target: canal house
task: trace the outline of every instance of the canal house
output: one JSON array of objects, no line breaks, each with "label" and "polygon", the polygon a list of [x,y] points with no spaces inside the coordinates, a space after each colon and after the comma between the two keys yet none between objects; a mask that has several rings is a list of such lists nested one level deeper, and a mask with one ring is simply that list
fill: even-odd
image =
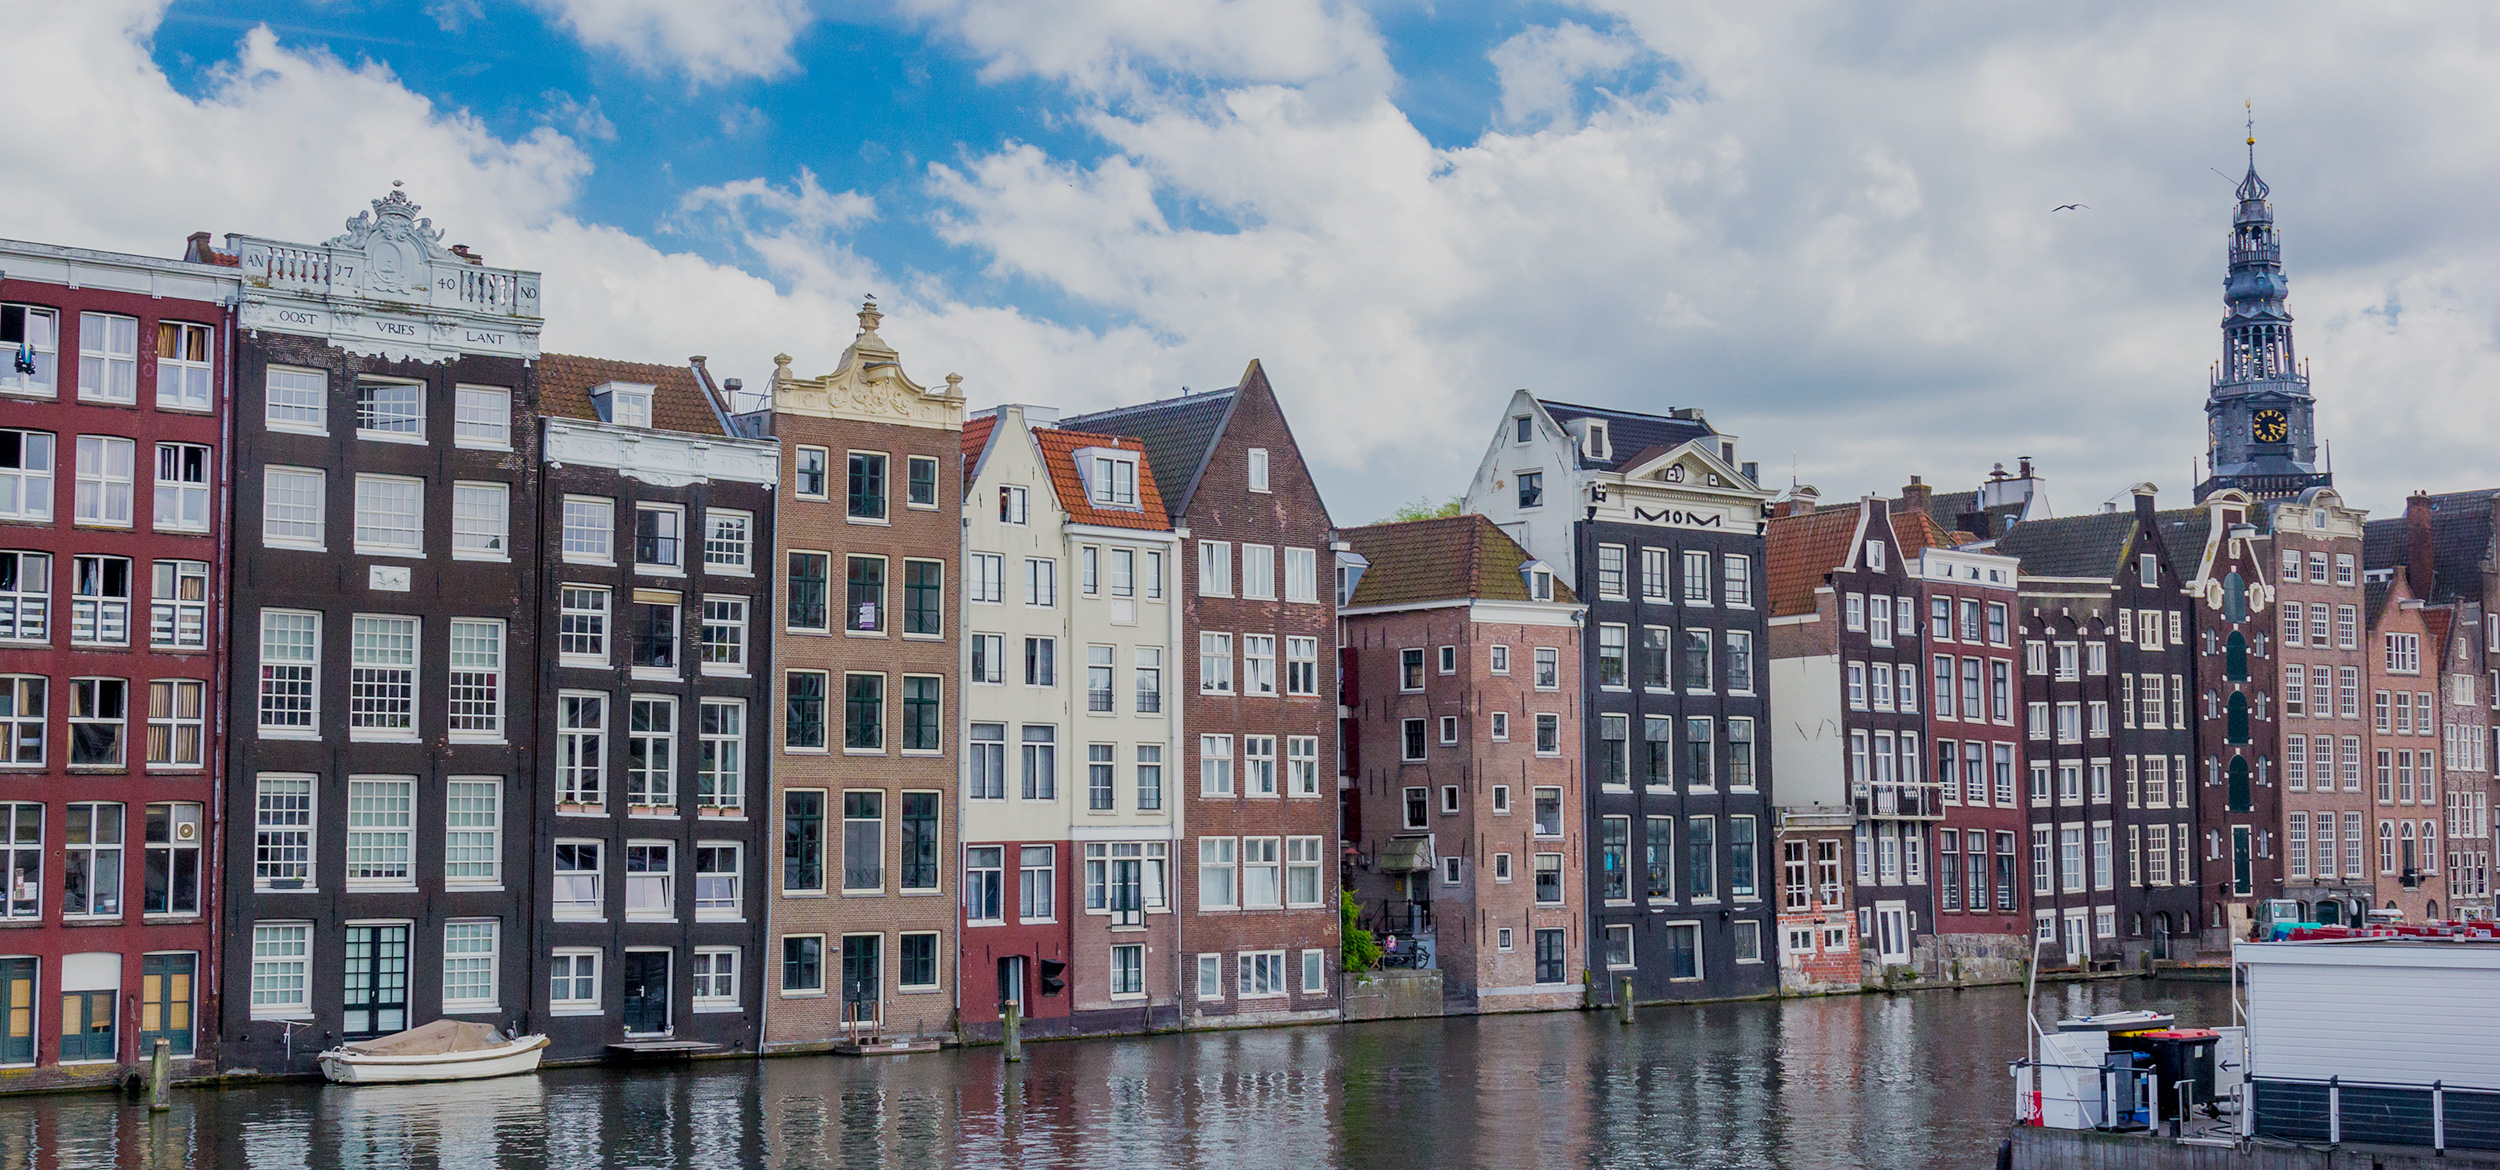
[{"label": "canal house", "polygon": [[222,722],[211,712],[224,678],[223,573],[231,450],[224,427],[238,272],[209,258],[176,261],[0,240],[0,774],[12,783],[0,810],[0,848],[8,852],[0,905],[0,1066],[27,1088],[115,1079],[166,1039],[179,1073],[209,1069],[218,990],[206,980],[218,957],[211,813],[224,771]]},{"label": "canal house", "polygon": [[[1345,800],[1351,883],[1366,928],[1395,942],[1399,963],[1438,971],[1444,1003],[1452,1013],[1571,1007],[1583,1001],[1587,888],[1574,878],[1590,864],[1602,876],[1595,893],[1607,906],[1628,907],[1664,888],[1669,876],[1648,864],[1650,827],[1621,814],[1585,821],[1581,761],[1580,626],[1586,612],[1554,567],[1537,560],[1483,515],[1465,515],[1348,529],[1339,638],[1351,786]],[[1589,761],[1603,784],[1625,785],[1636,767],[1629,737],[1606,740],[1606,753]],[[1587,861],[1589,823],[1601,857]]]},{"label": "canal house", "polygon": [[1210,1026],[1337,1018],[1340,931],[1337,798],[1322,778],[1337,749],[1337,664],[1322,651],[1334,636],[1336,531],[1279,401],[1259,363],[1253,360],[1236,386],[1064,419],[1066,429],[1137,439],[1182,547],[1176,574],[1181,616],[1178,689],[1184,749],[1180,772],[1179,942],[1187,1017]]},{"label": "canal house", "polygon": [[792,373],[787,355],[776,357],[769,408],[741,417],[741,430],[779,445],[781,485],[776,495],[773,565],[783,579],[770,624],[778,714],[768,722],[772,857],[764,1037],[767,1050],[801,1050],[892,1036],[930,1042],[954,1028],[958,909],[950,883],[950,818],[957,806],[958,656],[962,397],[954,377],[934,388],[913,381],[877,328],[883,317],[872,301],[861,306],[856,334],[832,372],[806,379]]},{"label": "canal house", "polygon": [[653,365],[550,353],[537,365],[543,458],[535,564],[543,647],[535,740],[544,747],[527,814],[545,879],[534,884],[532,1012],[555,1060],[595,1058],[609,1052],[753,1051],[760,1036],[766,837],[765,782],[752,751],[757,719],[770,709],[769,643],[759,636],[772,612],[772,527],[779,447],[732,435],[729,410],[701,365]]},{"label": "canal house", "polygon": [[[1609,898],[1609,877],[1598,864],[1585,864],[1575,879],[1588,897],[1588,963],[1613,986],[1629,974],[1640,1002],[1769,994],[1780,978],[1766,936],[1774,926],[1762,855],[1774,824],[1771,753],[1761,740],[1769,721],[1763,527],[1770,496],[1737,458],[1736,437],[1714,429],[1696,407],[1648,414],[1558,403],[1521,391],[1512,396],[1465,498],[1465,511],[1485,515],[1558,577],[1589,608],[1581,646],[1583,831],[1617,818],[1642,826],[1643,891],[1628,904]],[[1586,763],[1618,754],[1638,761],[1621,775]]]},{"label": "canal house", "polygon": [[[2273,658],[2281,715],[2283,896],[2298,901],[2301,921],[2358,922],[2376,904],[2374,850],[2370,841],[2377,811],[2368,788],[2371,738],[2369,668],[2364,629],[2375,625],[2375,616],[2365,617],[2364,553],[2365,513],[2346,506],[2334,488],[2313,487],[2266,510],[2277,588],[2279,651]],[[2427,757],[2428,740],[2403,742],[2409,766],[2416,746]]]},{"label": "canal house", "polygon": [[538,987],[528,952],[539,845],[534,824],[538,674],[540,449],[535,395],[541,292],[537,273],[489,267],[464,248],[449,247],[403,192],[394,189],[321,244],[229,234],[226,249],[242,272],[232,423],[234,469],[228,765],[221,1042],[230,1069],[309,1074],[320,1049],[446,1017],[528,1030]]},{"label": "canal house", "polygon": [[2043,962],[2073,965],[2193,957],[2200,906],[2198,808],[2205,797],[2195,779],[2197,715],[2190,705],[2196,666],[2188,632],[2194,629],[2173,539],[2198,547],[2192,512],[2155,513],[2155,487],[2142,483],[2131,492],[2133,505],[2077,516],[2024,520],[1996,540],[1994,549],[2023,565],[2015,632],[2022,654],[2017,683],[2024,766],[2022,798],[2028,822],[2016,873],[2028,889],[2034,951]]},{"label": "canal house", "polygon": [[[964,429],[965,648],[963,700],[968,721],[962,778],[963,1032],[978,1038],[998,1035],[1006,1001],[1015,1000],[1029,1035],[1137,1032],[1179,1024],[1184,1003],[1172,882],[1178,839],[1179,703],[1171,691],[1178,670],[1177,538],[1165,511],[1155,469],[1137,439],[1055,428],[1047,407],[1007,405],[977,414]],[[1289,891],[1272,840],[1245,842],[1237,901],[1245,910],[1316,898],[1317,867],[1306,863],[1291,872],[1304,886]],[[1287,668],[1308,672],[1316,660],[1307,654]]]}]

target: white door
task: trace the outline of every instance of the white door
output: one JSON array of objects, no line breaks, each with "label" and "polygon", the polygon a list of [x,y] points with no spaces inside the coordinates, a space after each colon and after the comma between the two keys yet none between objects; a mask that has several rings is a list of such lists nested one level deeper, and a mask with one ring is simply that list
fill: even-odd
[{"label": "white door", "polygon": [[2085,910],[2071,910],[2064,915],[2066,961],[2071,964],[2080,964],[2087,960],[2091,951],[2089,928],[2089,912]]},{"label": "white door", "polygon": [[1902,965],[1909,963],[1909,934],[1906,905],[1901,902],[1878,902],[1875,911],[1879,959],[1885,966]]}]

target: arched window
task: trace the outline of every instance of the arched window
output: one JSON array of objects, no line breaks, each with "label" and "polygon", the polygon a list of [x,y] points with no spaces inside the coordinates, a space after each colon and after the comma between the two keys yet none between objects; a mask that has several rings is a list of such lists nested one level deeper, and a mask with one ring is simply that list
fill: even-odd
[{"label": "arched window", "polygon": [[2332,900],[2320,902],[2317,908],[2318,922],[2322,925],[2334,925],[2339,924],[2341,916],[2339,903]]},{"label": "arched window", "polygon": [[2246,744],[2250,742],[2250,707],[2248,697],[2243,693],[2234,693],[2229,697],[2226,712],[2226,742],[2230,744]]},{"label": "arched window", "polygon": [[2229,636],[2225,645],[2226,676],[2230,681],[2243,682],[2248,680],[2248,641],[2241,632],[2233,631]]},{"label": "arched window", "polygon": [[2400,872],[2412,872],[2419,868],[2415,830],[2412,823],[2404,822],[2400,830]]},{"label": "arched window", "polygon": [[2246,620],[2246,582],[2240,574],[2233,572],[2226,575],[2224,582],[2224,616],[2226,621],[2237,623]]},{"label": "arched window", "polygon": [[2228,773],[2228,807],[2230,812],[2248,812],[2253,810],[2253,800],[2251,792],[2249,765],[2244,758],[2234,758],[2231,762]]},{"label": "arched window", "polygon": [[[2394,828],[2392,823],[2383,821],[2378,824],[2379,846],[2379,862],[2382,873],[2394,873],[2396,860]],[[2391,901],[2389,909],[2395,908]]]},{"label": "arched window", "polygon": [[2440,917],[2438,904],[2434,898],[2426,902],[2426,910],[2425,919],[2436,922]]}]

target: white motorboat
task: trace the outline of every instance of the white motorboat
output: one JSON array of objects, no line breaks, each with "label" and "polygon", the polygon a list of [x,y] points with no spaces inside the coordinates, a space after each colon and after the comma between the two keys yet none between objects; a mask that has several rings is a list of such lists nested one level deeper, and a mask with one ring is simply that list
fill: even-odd
[{"label": "white motorboat", "polygon": [[438,1020],[410,1030],[372,1040],[340,1045],[321,1054],[318,1060],[324,1076],[335,1083],[376,1084],[483,1079],[536,1071],[550,1040],[539,1033],[511,1039],[484,1023]]}]

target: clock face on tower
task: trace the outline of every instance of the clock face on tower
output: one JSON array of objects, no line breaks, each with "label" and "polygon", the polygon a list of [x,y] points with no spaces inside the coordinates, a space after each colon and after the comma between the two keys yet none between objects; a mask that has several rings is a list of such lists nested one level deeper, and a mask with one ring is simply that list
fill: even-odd
[{"label": "clock face on tower", "polygon": [[2266,409],[2255,412],[2252,421],[2252,435],[2256,442],[2271,444],[2284,442],[2289,434],[2285,412],[2277,409]]}]

